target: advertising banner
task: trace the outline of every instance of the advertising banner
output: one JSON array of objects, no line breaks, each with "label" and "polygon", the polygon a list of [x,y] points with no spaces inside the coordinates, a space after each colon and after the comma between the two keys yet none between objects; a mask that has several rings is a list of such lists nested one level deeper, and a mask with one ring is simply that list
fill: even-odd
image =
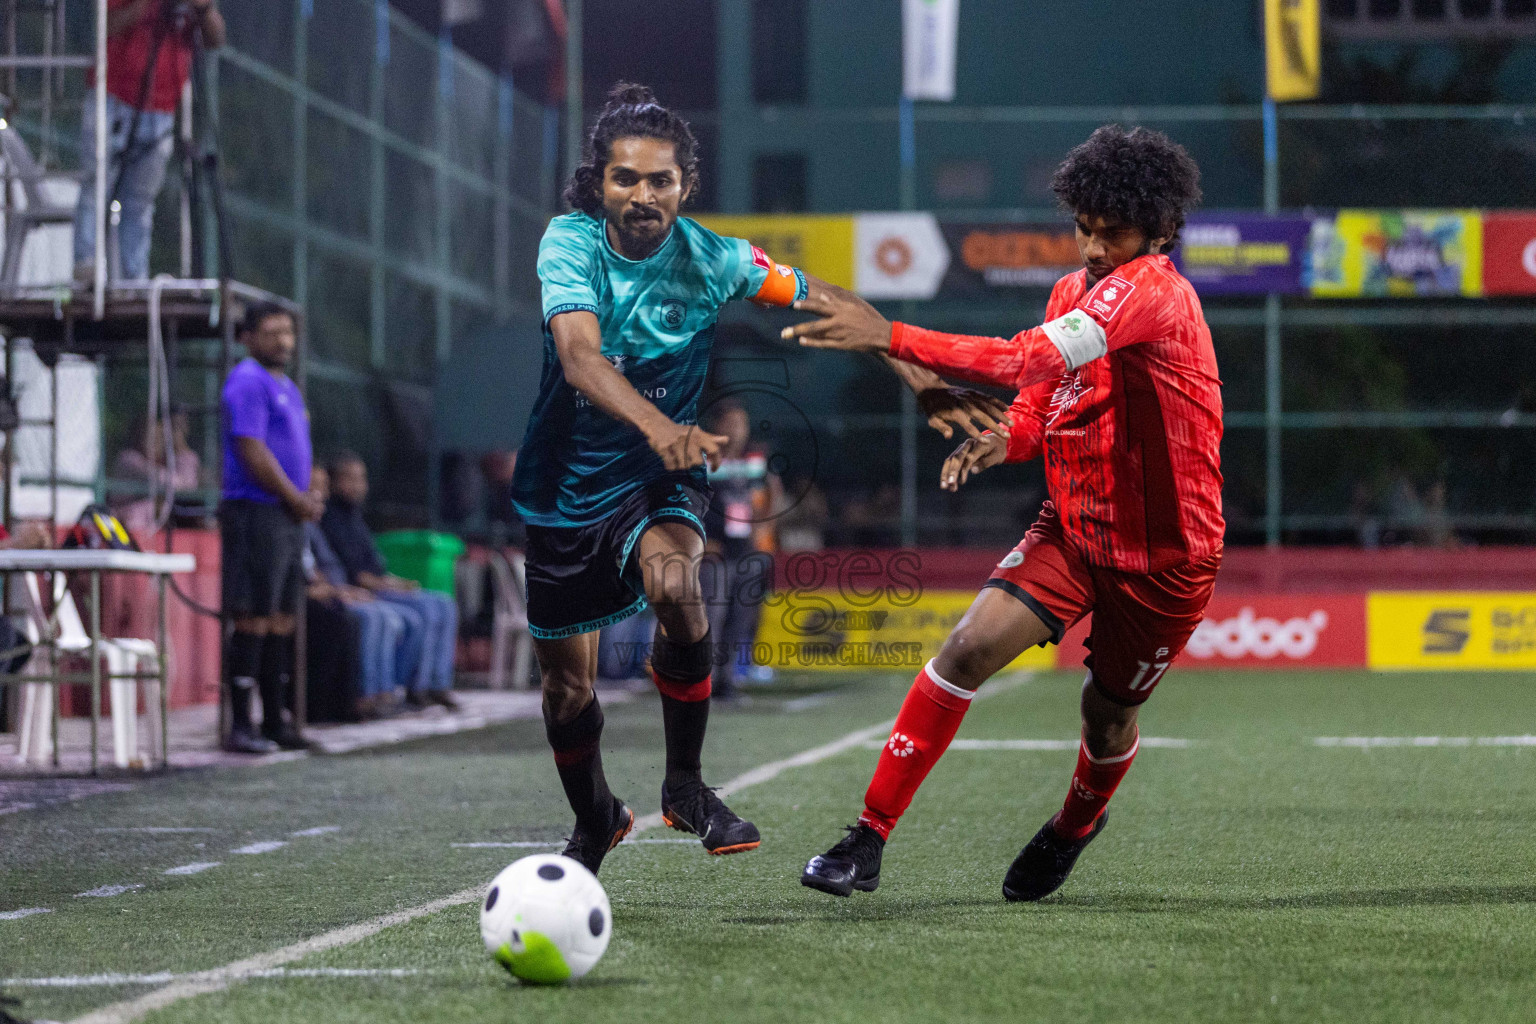
[{"label": "advertising banner", "polygon": [[1380,592],[1369,595],[1369,665],[1376,669],[1536,669],[1536,592]]},{"label": "advertising banner", "polygon": [[1044,223],[944,223],[942,232],[953,257],[942,283],[942,293],[955,296],[978,295],[998,289],[1027,287],[1050,288],[1062,277],[1081,269],[1083,264],[1075,242],[1073,225],[1064,218],[1059,221]]},{"label": "advertising banner", "polygon": [[1184,230],[1182,243],[1172,256],[1175,264],[1201,295],[1245,295],[1269,293],[1296,294],[1303,292],[1303,268],[1313,219],[1297,215],[1270,217],[1255,213],[1209,211],[1191,216]]},{"label": "advertising banner", "polygon": [[1318,96],[1320,79],[1320,47],[1319,0],[1265,0],[1266,81],[1268,97],[1278,102],[1313,99]]},{"label": "advertising banner", "polygon": [[793,266],[835,285],[852,289],[854,285],[854,218],[849,216],[789,215],[708,215],[697,217],[698,223],[723,236],[745,238],[769,254],[775,261]]},{"label": "advertising banner", "polygon": [[1530,211],[1486,212],[1483,217],[1483,289],[1486,295],[1536,295],[1536,212]]},{"label": "advertising banner", "polygon": [[854,219],[855,279],[854,291],[869,299],[931,299],[936,294],[950,262],[950,253],[933,213],[868,213],[856,215]]},{"label": "advertising banner", "polygon": [[[787,591],[770,595],[762,609],[755,653],[758,663],[785,670],[835,670],[858,671],[887,670],[913,674],[937,654],[947,637],[976,597],[974,590],[944,590],[912,591],[906,596],[880,588],[866,595],[855,588],[838,587],[804,591]],[[1009,668],[1049,669],[1055,664],[1054,649],[1037,647],[1025,652]]]},{"label": "advertising banner", "polygon": [[[1204,619],[1173,666],[1176,671],[1241,668],[1282,669],[1297,667],[1365,667],[1367,663],[1366,595],[1362,594],[1256,594],[1228,596],[1217,593],[1207,608]],[[1088,651],[1084,643],[1091,627],[1091,616],[1069,630],[1058,650],[1056,662],[1060,669],[1081,669]]]},{"label": "advertising banner", "polygon": [[1478,211],[1408,210],[1404,211],[1342,210],[1331,220],[1324,218],[1313,221],[1308,272],[1311,294],[1316,297],[1357,298],[1452,296],[1478,297],[1483,293],[1483,263],[1482,214]]}]

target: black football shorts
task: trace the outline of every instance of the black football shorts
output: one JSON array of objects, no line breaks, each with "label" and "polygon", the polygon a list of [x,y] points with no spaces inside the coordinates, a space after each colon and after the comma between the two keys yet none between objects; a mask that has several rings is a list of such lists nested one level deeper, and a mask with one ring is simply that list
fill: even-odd
[{"label": "black football shorts", "polygon": [[685,522],[705,537],[704,519],[711,493],[688,473],[669,473],[632,492],[614,512],[597,522],[575,527],[544,527],[528,524],[525,558],[529,628],[534,638],[559,639],[601,629],[644,609],[647,605],[638,558],[638,539],[647,528],[658,521],[670,519]]}]

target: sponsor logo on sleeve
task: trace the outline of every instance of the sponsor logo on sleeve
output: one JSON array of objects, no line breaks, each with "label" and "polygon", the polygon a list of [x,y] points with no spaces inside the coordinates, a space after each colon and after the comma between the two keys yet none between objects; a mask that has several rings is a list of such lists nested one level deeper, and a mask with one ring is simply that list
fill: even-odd
[{"label": "sponsor logo on sleeve", "polygon": [[1135,290],[1135,285],[1118,276],[1109,276],[1102,281],[1083,303],[1083,308],[1103,323],[1107,325],[1117,314],[1130,294]]},{"label": "sponsor logo on sleeve", "polygon": [[752,260],[755,265],[766,270],[772,266],[772,261],[763,249],[754,245],[751,247],[752,255]]}]

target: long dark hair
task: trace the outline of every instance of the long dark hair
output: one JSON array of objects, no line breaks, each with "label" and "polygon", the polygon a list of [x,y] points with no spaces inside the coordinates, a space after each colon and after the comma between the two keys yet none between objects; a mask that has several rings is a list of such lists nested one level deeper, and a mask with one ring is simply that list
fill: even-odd
[{"label": "long dark hair", "polygon": [[690,194],[696,190],[699,175],[696,138],[685,120],[657,102],[651,90],[646,86],[620,82],[610,90],[606,105],[589,133],[584,147],[583,162],[574,172],[564,191],[564,198],[571,206],[596,218],[603,217],[602,184],[605,167],[611,156],[612,143],[619,138],[632,137],[651,138],[671,143],[682,174],[682,187]]}]

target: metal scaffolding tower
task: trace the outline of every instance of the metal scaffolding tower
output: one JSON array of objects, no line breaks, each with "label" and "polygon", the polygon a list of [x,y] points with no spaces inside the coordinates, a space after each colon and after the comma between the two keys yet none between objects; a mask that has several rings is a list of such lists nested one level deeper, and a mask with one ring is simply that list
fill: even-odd
[{"label": "metal scaffolding tower", "polygon": [[[175,133],[181,195],[178,272],[148,280],[122,280],[116,272],[117,222],[122,209],[110,194],[109,176],[117,173],[110,158],[107,108],[108,0],[87,0],[93,24],[91,53],[67,52],[70,22],[67,0],[0,0],[0,84],[4,89],[0,122],[0,210],[6,222],[4,259],[0,263],[0,334],[3,338],[6,405],[14,410],[18,396],[13,366],[19,347],[29,347],[52,377],[48,414],[0,417],[5,444],[0,466],[5,478],[3,519],[8,529],[17,517],[17,494],[23,487],[48,487],[48,520],[58,528],[60,486],[91,484],[96,502],[104,500],[105,472],[99,467],[93,481],[64,480],[60,473],[59,367],[63,355],[95,361],[99,395],[111,366],[148,367],[150,416],[170,438],[176,412],[201,420],[205,466],[218,465],[219,387],[235,360],[235,329],[247,303],[273,302],[292,312],[299,337],[292,374],[303,388],[306,344],[303,309],[295,302],[232,279],[233,254],[222,220],[213,113],[197,94],[198,74],[186,84],[177,113]],[[92,70],[95,79],[83,102],[94,105],[94,138],[83,141],[81,158],[94,160],[95,253],[90,276],[77,281],[73,266],[56,281],[24,272],[22,253],[35,230],[74,222],[74,204],[58,202],[49,186],[82,178],[80,171],[57,167],[66,76]],[[47,431],[47,473],[22,476],[14,470],[18,430]],[[201,403],[172,403],[178,371],[204,376]],[[199,216],[213,218],[209,233],[196,231]],[[215,253],[205,252],[204,237],[218,239]],[[175,494],[163,494],[166,520]],[[38,140],[35,155],[22,136]],[[296,673],[302,695],[303,657]],[[193,361],[183,358],[189,347],[197,349]]]}]

